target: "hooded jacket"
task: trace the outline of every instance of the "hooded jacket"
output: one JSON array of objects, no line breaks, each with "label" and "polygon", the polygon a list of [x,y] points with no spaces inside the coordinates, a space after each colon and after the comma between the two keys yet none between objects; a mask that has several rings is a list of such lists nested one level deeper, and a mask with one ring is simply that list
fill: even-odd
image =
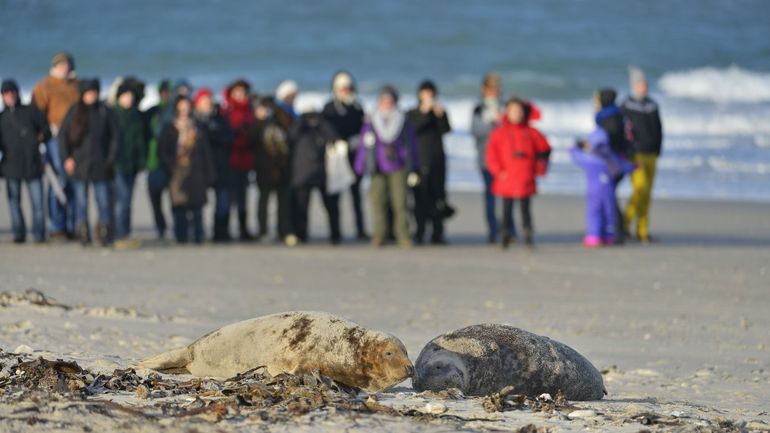
[{"label": "hooded jacket", "polygon": [[384,140],[378,132],[372,120],[368,119],[362,128],[353,168],[357,174],[362,175],[367,172],[371,174],[381,173],[388,174],[404,169],[411,171],[417,171],[420,166],[420,160],[416,142],[415,132],[409,121],[405,119],[396,138],[389,142]]},{"label": "hooded jacket", "polygon": [[194,124],[197,131],[194,141],[187,154],[182,155],[179,151],[179,132],[173,122],[166,123],[161,133],[158,144],[158,151],[160,162],[170,175],[169,190],[172,206],[179,206],[202,207],[207,203],[207,189],[216,181],[216,173],[212,158],[207,135],[200,124]]},{"label": "hooded jacket", "polygon": [[301,115],[290,131],[289,137],[291,145],[291,186],[295,187],[308,186],[323,186],[325,181],[325,152],[327,144],[334,142],[339,138],[330,123],[319,113],[306,113]]},{"label": "hooded jacket", "polygon": [[536,129],[526,124],[515,124],[504,118],[501,124],[491,133],[486,151],[485,163],[488,169],[493,176],[492,192],[496,195],[508,198],[527,198],[537,193],[536,176],[543,176],[546,171],[551,148],[544,136]]},{"label": "hooded jacket", "polygon": [[234,136],[229,160],[231,169],[242,171],[249,171],[254,169],[255,162],[253,153],[247,142],[247,132],[251,124],[255,121],[252,106],[249,101],[236,101],[231,98],[230,93],[230,87],[224,90],[224,104],[222,114],[227,120],[233,132]]},{"label": "hooded jacket", "polygon": [[77,111],[81,108],[81,103],[76,103],[70,108],[62,123],[58,136],[63,152],[63,160],[74,158],[76,165],[74,178],[81,181],[105,181],[112,180],[114,176],[114,165],[118,149],[119,141],[118,127],[113,112],[102,102],[97,102],[89,106],[85,106],[88,118],[88,127],[80,143],[72,142],[70,130],[73,126]]},{"label": "hooded jacket", "polygon": [[217,186],[225,186],[229,185],[229,180],[228,173],[232,171],[230,167],[230,160],[234,135],[232,130],[227,120],[215,112],[205,116],[197,112],[193,114],[201,127],[202,131],[206,133],[213,162],[217,174],[216,179]]},{"label": "hooded jacket", "polygon": [[79,90],[78,81],[70,78],[64,79],[60,79],[49,75],[35,85],[32,92],[32,105],[34,105],[47,116],[47,120],[53,129],[60,128],[69,109],[73,104],[77,103],[80,95]]},{"label": "hooded jacket", "polygon": [[406,115],[415,131],[420,157],[421,166],[421,171],[424,175],[435,169],[439,170],[445,167],[446,161],[443,139],[443,135],[451,131],[451,129],[446,112],[440,117],[435,114],[432,110],[424,114],[419,108],[411,109]]},{"label": "hooded jacket", "polygon": [[0,171],[4,177],[11,179],[34,179],[42,176],[42,161],[39,149],[39,142],[48,140],[51,136],[48,124],[44,116],[36,107],[17,104],[14,108],[6,107],[0,115],[0,151],[3,155]]},{"label": "hooded jacket", "polygon": [[114,112],[120,137],[119,146],[115,163],[115,169],[123,173],[135,174],[144,169],[147,161],[147,142],[146,125],[142,114],[134,107],[127,109],[120,107],[115,107]]}]

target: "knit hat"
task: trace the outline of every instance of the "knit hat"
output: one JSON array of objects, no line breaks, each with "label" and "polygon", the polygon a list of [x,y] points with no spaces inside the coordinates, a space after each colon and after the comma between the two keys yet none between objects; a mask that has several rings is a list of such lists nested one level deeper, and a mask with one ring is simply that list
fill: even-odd
[{"label": "knit hat", "polygon": [[299,90],[298,84],[292,80],[286,80],[281,82],[276,89],[276,93],[275,95],[277,99],[283,101],[289,96],[293,94],[298,94]]},{"label": "knit hat", "polygon": [[427,80],[422,81],[419,86],[418,89],[418,93],[424,90],[429,90],[435,95],[438,93],[437,88],[434,82],[430,80],[426,79]]},{"label": "knit hat", "polygon": [[381,89],[379,93],[381,95],[388,95],[392,97],[394,101],[394,102],[398,102],[399,96],[398,92],[394,86],[390,85],[386,85],[381,88]]},{"label": "knit hat", "polygon": [[98,79],[94,78],[95,79],[86,79],[80,80],[79,85],[79,89],[81,95],[91,90],[100,91],[100,83]]},{"label": "knit hat", "polygon": [[11,79],[5,79],[7,80],[3,80],[1,85],[0,86],[0,93],[14,92],[18,94],[19,90],[18,84],[13,80]]},{"label": "knit hat", "polygon": [[645,74],[641,68],[632,65],[628,67],[629,75],[629,82],[632,89],[638,82],[647,81]]},{"label": "knit hat", "polygon": [[193,90],[193,88],[187,80],[183,78],[179,78],[181,79],[177,79],[174,83],[173,89],[175,94],[178,94],[180,89],[184,87],[188,89],[191,94]]},{"label": "knit hat", "polygon": [[192,101],[193,105],[196,106],[200,100],[201,99],[205,97],[213,98],[213,92],[208,88],[200,88],[195,94]]},{"label": "knit hat", "polygon": [[72,55],[66,52],[59,52],[52,57],[51,64],[52,66],[56,66],[57,64],[65,62],[69,64],[70,68],[74,70],[75,68],[74,57],[73,59]]},{"label": "knit hat", "polygon": [[501,83],[501,81],[500,77],[497,73],[491,72],[485,75],[483,79],[482,84],[484,87],[500,87]]},{"label": "knit hat", "polygon": [[598,99],[602,108],[605,108],[609,106],[614,105],[617,96],[617,92],[613,89],[609,88],[602,88],[604,89],[599,89],[596,93]]},{"label": "knit hat", "polygon": [[171,80],[167,79],[163,79],[158,83],[157,87],[157,91],[160,93],[164,91],[170,91],[171,89]]},{"label": "knit hat", "polygon": [[229,95],[235,88],[240,87],[244,88],[246,94],[250,94],[251,87],[249,83],[245,80],[243,79],[238,79],[230,84],[227,88],[227,94]]},{"label": "knit hat", "polygon": [[120,98],[120,96],[124,93],[131,92],[135,91],[134,90],[131,85],[131,84],[124,81],[123,83],[119,85],[115,94],[116,99]]},{"label": "knit hat", "polygon": [[347,88],[354,89],[355,85],[353,78],[348,72],[344,71],[339,71],[334,75],[332,83],[332,91],[337,91],[341,89]]}]

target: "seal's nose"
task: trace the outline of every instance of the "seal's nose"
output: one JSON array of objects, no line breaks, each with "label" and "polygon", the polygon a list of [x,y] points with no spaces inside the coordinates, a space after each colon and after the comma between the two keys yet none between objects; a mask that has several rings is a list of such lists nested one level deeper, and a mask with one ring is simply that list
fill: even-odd
[{"label": "seal's nose", "polygon": [[410,365],[406,367],[406,371],[408,376],[411,377],[413,377],[415,372],[414,366]]}]

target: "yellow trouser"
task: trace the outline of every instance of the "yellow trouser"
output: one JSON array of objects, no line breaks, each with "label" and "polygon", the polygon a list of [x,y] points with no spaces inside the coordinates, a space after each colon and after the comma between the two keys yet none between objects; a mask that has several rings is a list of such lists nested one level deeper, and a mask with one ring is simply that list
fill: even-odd
[{"label": "yellow trouser", "polygon": [[636,153],[633,158],[633,162],[637,164],[637,168],[631,175],[631,182],[633,191],[628,204],[625,215],[625,229],[628,233],[634,219],[637,219],[636,234],[640,239],[647,239],[649,235],[649,228],[648,223],[650,202],[656,169],[657,155],[652,153]]}]

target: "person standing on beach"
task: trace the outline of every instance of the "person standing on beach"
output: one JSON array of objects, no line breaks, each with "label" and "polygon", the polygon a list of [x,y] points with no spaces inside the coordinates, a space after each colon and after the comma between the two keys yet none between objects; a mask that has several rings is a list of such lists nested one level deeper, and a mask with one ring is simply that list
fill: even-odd
[{"label": "person standing on beach", "polygon": [[331,145],[337,141],[338,137],[332,125],[317,111],[310,110],[301,114],[299,118],[294,124],[289,135],[291,146],[291,195],[293,199],[292,216],[293,232],[299,242],[304,243],[308,242],[308,225],[309,217],[308,213],[311,194],[313,189],[320,190],[328,218],[330,235],[328,240],[333,246],[341,243],[341,234],[339,218],[339,194],[328,194],[326,187],[325,156],[327,145]]},{"label": "person standing on beach", "polygon": [[[356,96],[355,83],[352,76],[347,71],[340,71],[335,74],[332,80],[332,98],[324,107],[322,113],[335,129],[339,137],[347,142],[349,161],[352,167],[354,162],[356,147],[359,141],[359,134],[363,125],[365,114],[361,105]],[[364,227],[364,217],[360,189],[362,176],[357,175],[354,182],[350,187],[356,228],[357,240],[365,240],[369,239]]]},{"label": "person standing on beach", "polygon": [[[604,88],[595,92],[594,99],[594,104],[596,112],[595,118],[596,124],[606,132],[608,137],[610,151],[620,158],[626,160],[630,159],[632,151],[630,142],[627,138],[627,125],[626,118],[616,104],[617,93],[614,89],[608,88]],[[616,218],[613,218],[617,225],[614,231],[614,243],[619,244],[623,244],[625,239],[623,224],[623,217],[618,204],[617,196],[615,193],[615,209],[618,214]],[[618,186],[625,176],[625,171],[618,171],[613,178],[614,188],[615,192]]]},{"label": "person standing on beach", "polygon": [[98,212],[98,222],[96,228],[96,237],[102,246],[108,246],[112,241],[113,223],[112,200],[112,184],[114,177],[114,164],[118,150],[119,138],[118,129],[114,114],[104,103],[99,101],[100,85],[98,79],[80,81],[80,100],[69,109],[59,131],[59,139],[62,144],[64,170],[74,181],[76,212],[76,220],[80,242],[85,245],[92,241],[88,222],[89,187],[93,185]]},{"label": "person standing on beach", "polygon": [[116,91],[116,104],[114,111],[120,140],[115,165],[115,240],[120,241],[129,237],[131,230],[131,216],[132,202],[135,180],[138,173],[144,169],[147,158],[146,153],[147,149],[145,123],[143,118],[137,107],[138,98],[137,89],[132,88],[131,84],[123,82]]},{"label": "person standing on beach", "polygon": [[159,140],[159,158],[170,176],[169,191],[174,219],[174,233],[177,242],[183,244],[190,241],[190,231],[192,222],[192,239],[197,245],[204,241],[204,234],[202,208],[207,203],[207,189],[214,183],[216,174],[207,135],[194,119],[190,100],[183,96],[177,96],[174,105],[175,117],[165,125]]},{"label": "person standing on beach", "polygon": [[2,157],[0,164],[0,173],[6,180],[6,187],[13,232],[14,243],[24,243],[26,239],[26,227],[21,205],[22,183],[26,183],[32,209],[33,224],[32,231],[36,243],[45,242],[45,221],[42,180],[43,169],[39,146],[50,138],[51,133],[44,115],[35,107],[21,104],[19,96],[19,88],[15,80],[4,80],[0,86],[4,108],[0,116],[0,153]]},{"label": "person standing on beach", "polygon": [[[484,194],[485,214],[488,231],[488,241],[491,245],[496,242],[498,233],[498,218],[496,212],[496,200],[492,190],[493,178],[486,165],[485,158],[486,150],[490,134],[502,122],[502,87],[499,75],[492,73],[487,73],[483,79],[481,89],[481,102],[474,108],[471,125],[471,132],[475,139],[477,154],[477,163],[484,182]],[[513,218],[511,216],[511,224],[506,231],[515,239],[516,233]]]},{"label": "person standing on beach", "polygon": [[63,165],[62,151],[58,137],[58,133],[67,112],[73,104],[77,103],[80,96],[77,81],[74,74],[75,66],[73,57],[68,53],[62,52],[54,55],[51,62],[52,66],[48,76],[39,81],[34,87],[32,93],[32,102],[46,117],[51,129],[52,134],[46,145],[46,160],[53,170],[56,180],[66,196],[66,203],[61,203],[54,192],[54,187],[49,185],[48,192],[48,197],[50,240],[65,240],[75,236],[75,199],[73,186],[66,175]]},{"label": "person standing on beach", "polygon": [[229,229],[231,177],[230,158],[232,150],[233,132],[227,120],[221,115],[213,100],[213,92],[207,88],[202,88],[196,91],[193,102],[194,117],[202,129],[207,135],[215,169],[217,174],[214,186],[216,200],[213,219],[213,230],[212,241],[217,242],[227,242],[231,240]]},{"label": "person standing on beach", "polygon": [[447,114],[443,107],[436,99],[438,92],[435,84],[429,80],[425,80],[419,85],[417,95],[419,105],[407,113],[407,118],[415,130],[420,157],[421,167],[420,171],[421,181],[416,187],[412,188],[414,197],[414,212],[416,224],[416,231],[414,237],[416,243],[423,244],[427,222],[431,222],[431,243],[435,245],[446,244],[444,233],[444,219],[453,215],[454,210],[447,202],[446,185],[446,157],[443,140],[443,135],[451,131]]},{"label": "person standing on beach", "polygon": [[[249,177],[255,166],[254,155],[247,141],[247,133],[249,128],[255,121],[250,99],[250,85],[244,80],[236,80],[227,87],[224,92],[224,103],[222,109],[222,115],[227,119],[233,133],[232,149],[230,155],[230,171],[229,175],[231,184],[230,195],[231,205],[235,206],[237,211],[241,241],[251,241],[255,238],[248,232],[247,203],[247,194],[250,181]],[[229,212],[227,218],[229,222]]]},{"label": "person standing on beach", "polygon": [[419,171],[420,164],[414,129],[401,111],[397,108],[398,94],[394,87],[388,85],[383,87],[380,92],[376,109],[365,122],[362,129],[354,166],[355,172],[361,175],[368,172],[371,177],[369,196],[371,204],[374,226],[371,244],[376,247],[383,246],[386,238],[389,203],[393,213],[393,227],[399,245],[403,248],[411,248],[412,242],[408,227],[407,192],[410,186],[415,187],[419,182]]},{"label": "person standing on beach", "polygon": [[502,246],[506,249],[515,238],[506,228],[512,225],[513,202],[518,199],[520,202],[525,243],[529,246],[533,245],[533,226],[530,209],[532,196],[536,194],[536,177],[545,175],[551,148],[544,136],[536,129],[530,126],[529,122],[532,117],[533,109],[530,103],[519,98],[513,97],[507,101],[505,116],[501,124],[491,133],[486,151],[485,159],[486,165],[493,177],[492,190],[494,194],[503,198],[503,213]]},{"label": "person standing on beach", "polygon": [[645,244],[654,241],[649,232],[649,214],[650,204],[656,171],[657,160],[661,153],[663,136],[662,125],[659,112],[658,104],[648,96],[648,85],[644,72],[640,69],[633,66],[629,68],[631,95],[622,103],[622,111],[630,121],[634,146],[633,162],[637,165],[637,169],[631,174],[631,181],[633,190],[624,217],[624,230],[629,233],[632,223],[636,220],[635,234],[637,239]]},{"label": "person standing on beach", "polygon": [[169,80],[162,80],[158,85],[159,103],[144,112],[148,146],[146,168],[148,172],[147,185],[157,235],[159,239],[164,239],[167,226],[166,218],[163,213],[162,202],[162,195],[168,184],[168,175],[160,163],[158,155],[158,141],[164,122],[163,117],[171,105],[171,84]]},{"label": "person standing on beach", "polygon": [[248,131],[248,141],[254,152],[258,187],[259,193],[257,214],[259,229],[258,238],[265,238],[268,234],[268,205],[271,194],[276,195],[277,205],[277,240],[288,242],[287,236],[291,233],[289,189],[291,156],[290,151],[289,132],[294,121],[290,114],[276,107],[272,98],[262,97],[255,104],[255,115],[256,121]]}]

